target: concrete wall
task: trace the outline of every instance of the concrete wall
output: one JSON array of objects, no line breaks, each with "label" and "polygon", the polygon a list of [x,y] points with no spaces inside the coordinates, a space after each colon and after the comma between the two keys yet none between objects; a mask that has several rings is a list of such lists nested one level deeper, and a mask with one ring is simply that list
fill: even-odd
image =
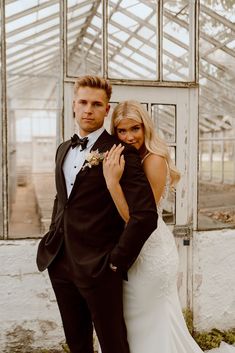
[{"label": "concrete wall", "polygon": [[227,329],[235,327],[235,229],[231,230],[214,231],[197,233],[194,237],[193,252],[193,301],[194,323],[196,329],[201,330],[207,330],[215,327],[219,329]]},{"label": "concrete wall", "polygon": [[19,240],[17,241],[1,241],[0,244],[0,344],[0,353],[25,352],[36,352],[38,348],[53,348],[62,351],[60,342],[64,342],[61,320],[58,312],[54,295],[52,291],[47,273],[39,273],[36,267],[35,259],[38,240]]},{"label": "concrete wall", "polygon": [[[37,348],[51,348],[61,350],[61,344],[64,340],[60,317],[58,312],[54,295],[51,288],[47,273],[39,273],[36,268],[35,259],[38,240],[19,240],[15,241],[0,241],[0,341],[1,353],[24,352],[38,352]],[[194,234],[193,251],[193,298],[194,322],[197,330],[210,329],[214,327],[225,329],[234,327],[235,313],[235,230],[203,232]]]}]

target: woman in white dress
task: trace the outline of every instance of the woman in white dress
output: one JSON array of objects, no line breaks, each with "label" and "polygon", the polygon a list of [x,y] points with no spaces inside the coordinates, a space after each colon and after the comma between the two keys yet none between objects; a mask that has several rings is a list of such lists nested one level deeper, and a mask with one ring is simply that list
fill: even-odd
[{"label": "woman in white dress", "polygon": [[[124,313],[128,334],[128,339],[131,353],[203,353],[189,333],[182,313],[177,290],[178,253],[173,235],[162,219],[162,207],[170,187],[174,186],[181,177],[170,157],[166,144],[156,134],[152,121],[144,107],[140,103],[133,101],[125,101],[117,105],[113,113],[111,127],[112,133],[116,134],[121,141],[132,145],[138,149],[145,173],[151,185],[158,209],[159,216],[158,227],[145,243],[137,259],[128,272],[128,281],[124,281]],[[124,147],[120,145],[114,148],[107,154],[103,164],[107,186],[120,214],[127,223],[129,218],[128,206],[119,183],[123,170],[125,162],[121,153]]]}]

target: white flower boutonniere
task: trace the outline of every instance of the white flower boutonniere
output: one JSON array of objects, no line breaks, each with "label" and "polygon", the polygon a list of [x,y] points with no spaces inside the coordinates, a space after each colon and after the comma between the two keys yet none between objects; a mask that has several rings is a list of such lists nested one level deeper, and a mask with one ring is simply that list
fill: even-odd
[{"label": "white flower boutonniere", "polygon": [[91,166],[95,166],[99,165],[100,161],[101,163],[105,157],[104,158],[104,153],[99,153],[98,149],[94,151],[92,151],[86,155],[85,161],[87,161],[82,168],[82,170],[88,167],[91,168],[93,167]]}]

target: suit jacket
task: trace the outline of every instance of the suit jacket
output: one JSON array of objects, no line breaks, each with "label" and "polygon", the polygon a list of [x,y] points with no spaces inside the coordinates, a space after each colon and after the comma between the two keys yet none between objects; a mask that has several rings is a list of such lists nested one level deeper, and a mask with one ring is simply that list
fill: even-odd
[{"label": "suit jacket", "polygon": [[[71,194],[67,197],[66,185],[62,168],[65,157],[71,145],[71,141],[66,141],[58,147],[56,155],[56,163],[55,178],[57,194],[54,203],[51,224],[49,231],[40,241],[37,256],[37,264],[40,271],[45,270],[52,262],[57,255],[63,243],[69,259],[80,282],[86,284],[96,280],[100,280],[105,272],[109,270],[108,262],[112,262],[117,268],[125,274],[137,257],[144,243],[157,225],[157,214],[155,201],[150,186],[141,166],[141,162],[137,150],[131,146],[126,145],[124,150],[125,164],[125,169],[120,182],[129,207],[130,219],[126,225],[120,216],[106,186],[101,163],[96,166],[83,168],[78,173]],[[92,150],[97,150],[101,153],[110,149],[114,143],[119,143],[115,137],[104,131],[94,144]]]}]

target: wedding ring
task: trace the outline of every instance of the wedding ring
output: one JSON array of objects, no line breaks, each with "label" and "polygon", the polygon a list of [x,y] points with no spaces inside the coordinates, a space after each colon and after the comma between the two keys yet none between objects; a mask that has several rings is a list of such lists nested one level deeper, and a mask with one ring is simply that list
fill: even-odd
[{"label": "wedding ring", "polygon": [[111,262],[109,265],[112,271],[116,272],[117,270],[117,266],[114,266]]}]

